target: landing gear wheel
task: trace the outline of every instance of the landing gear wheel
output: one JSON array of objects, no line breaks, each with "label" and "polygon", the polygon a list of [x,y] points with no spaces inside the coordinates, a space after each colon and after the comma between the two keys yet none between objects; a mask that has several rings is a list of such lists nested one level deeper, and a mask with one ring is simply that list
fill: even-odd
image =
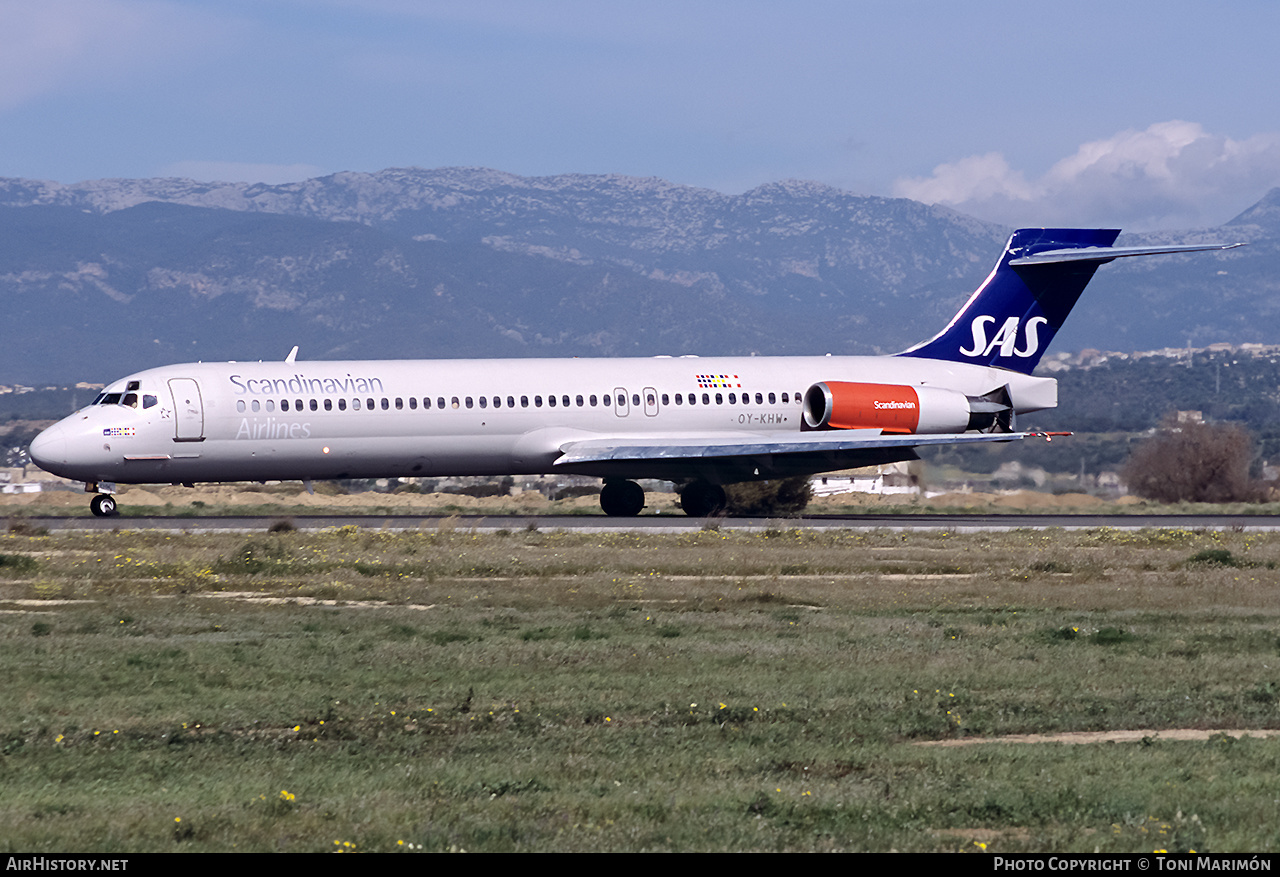
[{"label": "landing gear wheel", "polygon": [[685,486],[680,495],[681,506],[687,515],[693,517],[706,517],[720,513],[726,508],[727,502],[725,491],[720,486],[700,481],[696,481]]},{"label": "landing gear wheel", "polygon": [[110,517],[117,516],[119,513],[114,497],[108,494],[97,494],[92,499],[90,505],[91,510],[94,515],[100,517]]},{"label": "landing gear wheel", "polygon": [[602,510],[609,516],[637,516],[643,508],[645,503],[644,490],[636,483],[632,481],[609,481],[604,484],[600,494],[600,502]]}]

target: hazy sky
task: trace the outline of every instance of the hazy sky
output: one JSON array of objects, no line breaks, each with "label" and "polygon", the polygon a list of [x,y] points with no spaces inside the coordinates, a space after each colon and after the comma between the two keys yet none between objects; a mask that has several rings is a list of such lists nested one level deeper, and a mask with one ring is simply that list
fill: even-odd
[{"label": "hazy sky", "polygon": [[1280,10],[1276,0],[1033,3],[961,2],[731,2],[306,0],[0,0],[0,175],[72,182],[105,177],[189,176],[197,179],[283,182],[344,170],[374,171],[392,166],[485,166],[525,175],[612,173],[657,177],[735,194],[781,178],[812,179],[864,194],[911,197],[1009,224],[1095,224],[1147,229],[1219,224],[1280,184]]}]

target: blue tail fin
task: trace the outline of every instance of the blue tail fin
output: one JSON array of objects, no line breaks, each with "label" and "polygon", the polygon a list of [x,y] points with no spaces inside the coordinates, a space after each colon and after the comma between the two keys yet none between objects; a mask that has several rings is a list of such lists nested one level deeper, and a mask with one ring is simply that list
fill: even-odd
[{"label": "blue tail fin", "polygon": [[[1003,367],[1025,373],[1031,373],[1100,264],[1120,255],[1138,254],[1109,249],[1119,234],[1119,229],[1019,229],[1011,236],[995,269],[942,332],[898,355]],[[1088,248],[1090,253],[1070,253]],[[1030,259],[1044,253],[1049,258]]]}]

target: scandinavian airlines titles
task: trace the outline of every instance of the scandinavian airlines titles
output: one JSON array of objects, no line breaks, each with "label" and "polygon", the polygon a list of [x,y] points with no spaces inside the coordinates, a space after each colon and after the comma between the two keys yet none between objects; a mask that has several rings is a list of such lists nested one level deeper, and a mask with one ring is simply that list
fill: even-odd
[{"label": "scandinavian airlines titles", "polygon": [[1038,331],[1039,327],[1048,323],[1048,319],[1040,315],[1027,320],[1023,332],[1026,346],[1019,350],[1017,346],[1019,329],[1021,320],[1016,316],[1009,316],[994,336],[988,341],[987,330],[988,325],[995,323],[995,317],[988,315],[981,315],[974,318],[971,324],[972,338],[972,348],[961,348],[959,352],[965,356],[976,357],[986,357],[998,346],[1002,357],[1016,356],[1023,358],[1030,357],[1038,351],[1039,345]]}]

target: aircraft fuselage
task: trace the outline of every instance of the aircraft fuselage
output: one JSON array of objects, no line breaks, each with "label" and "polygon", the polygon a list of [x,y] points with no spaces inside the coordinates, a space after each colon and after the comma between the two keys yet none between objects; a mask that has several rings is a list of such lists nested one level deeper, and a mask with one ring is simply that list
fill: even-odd
[{"label": "aircraft fuselage", "polygon": [[[670,357],[621,359],[358,361],[192,363],[145,370],[110,384],[96,402],[47,430],[33,447],[43,469],[86,482],[146,483],[251,480],[539,474],[576,469],[555,466],[564,445],[583,440],[660,434],[670,442],[749,439],[803,430],[803,394],[818,381],[906,384],[940,388],[975,396],[1008,384],[1017,414],[1056,405],[1056,381],[989,367],[908,357]],[[618,477],[680,477],[690,466],[668,467],[655,463],[618,465]],[[585,467],[588,474],[609,475],[599,464]],[[715,482],[714,464],[707,460],[707,475]]]}]

